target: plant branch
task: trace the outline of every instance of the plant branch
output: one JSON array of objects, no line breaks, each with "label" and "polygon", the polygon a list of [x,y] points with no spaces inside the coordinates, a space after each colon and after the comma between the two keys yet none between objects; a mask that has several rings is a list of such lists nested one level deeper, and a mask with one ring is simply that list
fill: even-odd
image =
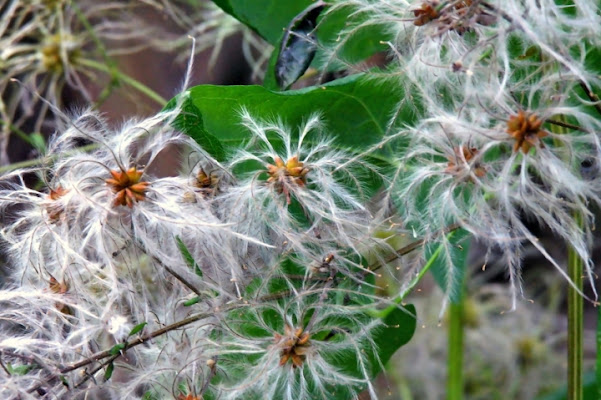
[{"label": "plant branch", "polygon": [[[200,313],[174,323],[135,339],[125,342],[125,347],[120,351],[123,353],[127,350],[147,342],[152,339],[195,322],[214,315],[217,311],[212,312]],[[113,348],[98,352],[83,360],[66,366],[62,366],[59,370],[59,374],[65,374],[86,366],[95,362],[99,362],[108,357],[112,357],[112,361],[122,354],[114,355],[112,349]],[[27,388],[27,393],[35,392],[43,386],[45,382],[42,382],[28,389]],[[220,311],[229,311],[241,306],[239,303],[228,307]],[[103,364],[93,370],[96,372],[107,363]],[[54,373],[52,377],[57,377]]]},{"label": "plant branch", "polygon": [[375,264],[371,265],[366,269],[373,272],[386,265],[409,253],[425,244],[427,241],[440,235],[445,235],[453,232],[461,227],[461,224],[455,223],[439,231],[433,236],[428,238],[424,238],[413,242],[397,250],[387,259],[383,262],[379,262]]},{"label": "plant branch", "polygon": [[34,159],[15,163],[0,167],[0,174],[19,169],[31,167],[39,165],[46,163],[50,163],[59,157],[63,157],[75,154],[79,152],[84,152],[96,149],[98,146],[98,144],[94,143],[84,146],[80,147],[75,150],[53,155],[48,157],[41,157]]},{"label": "plant branch", "polygon": [[593,105],[599,114],[601,114],[601,99],[595,93],[588,89],[588,88],[584,82],[580,81],[580,85],[589,98],[593,103]]},{"label": "plant branch", "polygon": [[[397,308],[399,304],[401,304],[404,299],[413,289],[417,285],[432,266],[442,251],[443,249],[443,244],[440,244],[426,263],[420,270],[419,272],[401,292],[397,297],[392,300],[392,304],[386,308],[381,310],[368,310],[367,313],[374,318],[384,318]],[[456,224],[449,226],[454,229],[447,234],[447,238],[450,239],[453,235],[455,230],[460,227]]]},{"label": "plant branch", "polygon": [[558,120],[546,119],[545,122],[562,127],[566,128],[580,131],[584,133],[590,133],[589,131],[576,125],[571,124],[563,121]]},{"label": "plant branch", "polygon": [[11,375],[10,371],[9,371],[4,363],[1,358],[1,351],[0,353],[0,365],[1,367],[5,372],[8,376],[12,376]]},{"label": "plant branch", "polygon": [[72,387],[77,388],[78,388],[94,376],[97,372],[117,359],[121,354],[116,354],[111,357],[106,361],[101,363],[97,366],[91,371],[90,372],[86,372],[85,376],[78,382]]},{"label": "plant branch", "polygon": [[162,107],[166,105],[167,100],[150,88],[142,83],[118,70],[117,68],[112,68],[102,63],[88,59],[81,59],[77,61],[83,65],[109,74],[142,93],[157,103]]},{"label": "plant branch", "polygon": [[324,261],[324,264],[328,266],[330,270],[330,274],[323,288],[318,300],[317,304],[313,307],[314,311],[309,321],[303,330],[305,332],[309,332],[317,319],[317,308],[324,302],[327,297],[328,293],[327,292],[329,288],[331,288],[334,283],[334,278],[337,272],[337,270],[331,266],[331,262],[333,258]]}]

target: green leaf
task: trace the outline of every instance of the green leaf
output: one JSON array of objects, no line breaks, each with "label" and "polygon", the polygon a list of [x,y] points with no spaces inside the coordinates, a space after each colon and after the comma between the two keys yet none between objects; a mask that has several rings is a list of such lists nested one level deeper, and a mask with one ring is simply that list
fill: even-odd
[{"label": "green leaf", "polygon": [[273,0],[212,0],[226,12],[254,30],[267,41],[274,45],[278,42],[282,35],[283,31],[289,24],[292,19],[315,1],[313,0],[295,0],[291,1]]},{"label": "green leaf", "polygon": [[142,395],[142,400],[157,400],[159,399],[154,393],[152,390],[148,390],[150,391],[145,392],[143,396]]},{"label": "green leaf", "polygon": [[[416,308],[412,305],[408,305],[403,308],[397,309],[389,314],[383,321],[386,327],[378,331],[374,337],[374,341],[378,350],[377,354],[382,364],[386,364],[398,349],[409,342],[415,332],[417,322],[416,315]],[[372,366],[372,376],[375,377],[381,370],[380,366],[376,363],[375,355],[372,354],[371,362]]]},{"label": "green leaf", "polygon": [[194,259],[187,247],[182,240],[178,237],[176,237],[177,245],[186,263],[199,277],[203,277],[202,271]]},{"label": "green leaf", "polygon": [[107,367],[104,376],[104,380],[107,381],[111,378],[112,375],[114,370],[114,366],[113,362],[110,362]]},{"label": "green leaf", "polygon": [[197,296],[193,298],[184,302],[183,305],[186,307],[191,306],[198,303],[200,301],[200,297]]},{"label": "green leaf", "polygon": [[[321,115],[325,123],[325,133],[328,138],[333,138],[332,150],[340,149],[355,154],[361,154],[370,149],[388,133],[391,115],[396,115],[396,122],[409,123],[414,117],[410,110],[405,106],[399,110],[403,94],[398,85],[394,85],[385,78],[358,74],[320,86],[285,92],[273,92],[261,86],[224,86],[202,85],[191,88],[184,96],[188,96],[199,114],[199,118],[193,121],[202,121],[202,131],[216,138],[227,148],[237,148],[251,137],[248,129],[241,125],[240,110],[245,109],[254,117],[261,120],[282,120],[285,125],[295,129],[312,114],[317,113]],[[394,168],[396,164],[395,154],[384,154],[390,149],[384,149],[377,153],[372,152],[366,160],[382,168]],[[361,166],[357,172],[368,177],[360,180],[368,185],[364,188],[372,192],[362,193],[370,195],[381,186],[381,179],[366,166]],[[313,134],[304,139],[306,144],[319,139]],[[188,133],[187,118],[181,127],[184,132]],[[349,190],[356,191],[357,187],[348,181]],[[191,129],[199,129],[195,124]]]},{"label": "green leaf", "polygon": [[128,336],[129,337],[134,335],[140,332],[147,324],[147,322],[143,322],[133,327]]},{"label": "green leaf", "polygon": [[37,132],[34,132],[29,135],[31,141],[30,142],[32,146],[42,154],[44,154],[46,150],[46,142],[44,137],[41,133]]},{"label": "green leaf", "polygon": [[[186,98],[181,106],[181,112],[173,123],[174,128],[181,130],[185,130],[185,133],[193,139],[206,151],[218,161],[222,161],[226,155],[222,144],[217,138],[206,131],[203,124],[202,115],[191,100]],[[166,104],[165,109],[172,109],[175,105],[175,99]]]},{"label": "green leaf", "polygon": [[[319,23],[317,34],[320,43],[328,49],[336,48],[335,55],[347,63],[357,63],[366,59],[379,52],[388,51],[389,47],[385,42],[393,40],[394,36],[380,20],[374,19],[372,15],[368,13],[357,13],[353,7],[343,7],[331,12],[324,14],[323,18]],[[350,34],[342,32],[351,26],[355,27]]]},{"label": "green leaf", "polygon": [[10,362],[6,364],[6,368],[11,375],[23,376],[33,369],[33,365],[29,365],[27,364],[15,366],[13,366]]},{"label": "green leaf", "polygon": [[[425,259],[429,260],[432,257],[437,256],[430,270],[436,282],[445,293],[448,289],[447,282],[449,275],[449,268],[454,268],[452,286],[448,294],[452,303],[456,303],[460,301],[462,293],[462,283],[464,279],[466,267],[469,243],[469,233],[463,229],[459,229],[446,236],[449,241],[449,254],[444,257],[440,254],[436,255],[435,252],[442,252],[441,243],[437,242],[426,247]],[[450,261],[453,265],[448,265]]]},{"label": "green leaf", "polygon": [[[203,85],[194,87],[189,90],[190,99],[196,107],[203,122],[204,130],[221,141],[225,146],[237,146],[248,138],[248,131],[241,125],[239,113],[242,108],[246,108],[252,116],[261,119],[273,119],[279,116],[288,126],[296,127],[312,113],[320,113],[325,121],[328,133],[336,138],[339,145],[347,149],[364,150],[380,140],[387,132],[387,126],[391,114],[396,110],[403,95],[402,91],[384,79],[359,74],[332,82],[322,86],[284,92],[274,92],[260,86],[223,86]],[[397,120],[408,122],[414,118],[409,110],[402,109]],[[187,125],[183,129],[187,133]]]},{"label": "green leaf", "polygon": [[126,344],[124,343],[118,343],[110,349],[109,353],[113,356],[117,355],[122,350],[126,347]]}]

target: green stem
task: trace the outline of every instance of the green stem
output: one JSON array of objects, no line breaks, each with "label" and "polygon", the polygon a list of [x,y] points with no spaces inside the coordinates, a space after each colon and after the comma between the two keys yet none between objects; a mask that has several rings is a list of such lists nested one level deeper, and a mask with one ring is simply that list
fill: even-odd
[{"label": "green stem", "polygon": [[[401,304],[404,299],[422,279],[423,277],[434,264],[443,249],[443,245],[440,244],[417,275],[413,278],[407,287],[393,300],[391,305],[381,310],[368,310],[366,313],[374,318],[379,318],[383,319],[396,309],[397,309],[399,304]],[[451,239],[455,231],[453,231],[447,234],[447,239]]]},{"label": "green stem", "polygon": [[140,92],[156,102],[163,107],[167,104],[167,100],[147,86],[131,77],[123,73],[116,68],[113,68],[97,61],[82,58],[77,60],[79,64],[101,71],[107,73]]},{"label": "green stem", "polygon": [[449,309],[448,346],[447,371],[447,400],[461,400],[463,397],[463,370],[464,320],[464,292],[465,280],[464,278],[461,288],[462,291],[457,302],[451,302]]},{"label": "green stem", "polygon": [[[582,369],[583,359],[583,299],[576,289],[569,285],[568,288],[568,400],[583,400],[583,373]],[[582,277],[584,264],[582,259],[578,255],[574,248],[570,246],[568,249],[568,273],[569,277],[577,288],[582,292]],[[580,227],[584,222],[582,217],[579,213],[574,216]]]},{"label": "green stem", "polygon": [[601,399],[601,306],[598,306],[598,317],[596,337],[596,352],[597,356],[596,365],[596,373],[597,395],[597,399]]},{"label": "green stem", "polygon": [[[18,169],[31,167],[47,163],[50,163],[60,156],[57,154],[49,157],[42,157],[30,160],[27,160],[0,167],[0,175],[7,172]],[[75,154],[78,152],[85,152],[96,149],[98,146],[98,144],[91,144],[89,145],[83,146],[75,150],[63,153],[61,156],[67,156],[65,155]]]},{"label": "green stem", "polygon": [[[0,125],[7,125],[10,131],[17,135],[20,139],[24,141],[34,148],[42,152],[46,149],[42,147],[43,143],[43,138],[39,132],[36,132],[29,134],[26,133],[8,121],[0,120]],[[34,139],[35,135],[42,138],[42,141]]]},{"label": "green stem", "polygon": [[[583,288],[582,279],[584,268],[584,262],[579,256],[577,252],[572,246],[568,245],[568,276],[574,285],[568,285],[568,354],[568,387],[567,400],[583,400],[583,299],[581,293]],[[585,222],[581,213],[574,211],[573,218],[579,227],[583,228]],[[558,134],[566,134],[566,130],[563,126],[551,125],[551,131]],[[555,119],[561,122],[567,122],[564,115],[558,115]],[[561,147],[557,140],[553,143],[557,147]]]}]

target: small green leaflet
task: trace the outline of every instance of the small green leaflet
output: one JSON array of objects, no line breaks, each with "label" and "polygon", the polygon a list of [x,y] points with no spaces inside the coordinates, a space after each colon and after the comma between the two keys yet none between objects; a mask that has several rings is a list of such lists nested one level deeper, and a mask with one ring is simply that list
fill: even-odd
[{"label": "small green leaflet", "polygon": [[13,366],[10,362],[6,364],[6,368],[11,375],[16,375],[21,376],[27,374],[32,368],[33,370],[33,365],[29,365],[27,364],[23,365]]},{"label": "small green leaflet", "polygon": [[143,322],[133,327],[128,336],[129,337],[134,335],[140,332],[147,324],[147,322]]},{"label": "small green leaflet", "polygon": [[114,370],[114,365],[112,361],[108,364],[104,376],[104,380],[107,381],[110,379]]},{"label": "small green leaflet", "polygon": [[182,304],[186,307],[191,306],[198,303],[200,301],[200,297],[197,296],[193,298],[189,300],[188,300]]},{"label": "small green leaflet", "polygon": [[113,356],[118,355],[121,350],[125,349],[126,345],[126,343],[118,343],[110,349],[109,353]]},{"label": "small green leaflet", "polygon": [[198,265],[195,261],[192,255],[184,243],[178,236],[176,239],[178,247],[187,265],[194,270],[194,271],[199,277],[203,277],[203,274]]}]

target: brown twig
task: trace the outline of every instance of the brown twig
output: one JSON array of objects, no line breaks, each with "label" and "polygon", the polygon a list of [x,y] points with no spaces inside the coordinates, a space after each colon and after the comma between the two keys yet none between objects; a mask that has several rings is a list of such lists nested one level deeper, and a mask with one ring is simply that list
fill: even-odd
[{"label": "brown twig", "polygon": [[5,365],[1,358],[2,354],[1,350],[0,352],[0,365],[4,371],[5,371],[8,376],[11,376],[11,374],[10,372]]},{"label": "brown twig", "polygon": [[479,2],[481,3],[483,7],[492,12],[496,13],[501,16],[506,20],[513,25],[515,23],[514,22],[513,18],[503,11],[492,5],[484,1]]},{"label": "brown twig", "polygon": [[147,254],[156,262],[160,265],[180,282],[185,286],[195,293],[197,296],[202,297],[202,295],[200,291],[184,278],[180,274],[176,272],[170,267],[165,264],[157,257],[153,255],[149,254],[145,251],[140,243],[136,243],[137,247],[142,251]]},{"label": "brown twig", "polygon": [[589,98],[594,104],[593,105],[599,114],[601,114],[601,101],[599,97],[595,93],[588,89],[587,85],[582,81],[580,81],[580,85],[581,87]]},{"label": "brown twig", "polygon": [[576,125],[561,121],[558,120],[546,119],[545,122],[555,125],[570,129],[577,130],[586,133],[590,133],[589,131]]},{"label": "brown twig", "polygon": [[86,372],[85,376],[78,382],[72,387],[77,388],[78,388],[90,379],[101,369],[109,365],[117,359],[121,354],[116,354],[111,357],[106,361],[101,363],[91,371],[90,372]]},{"label": "brown twig", "polygon": [[[120,351],[125,352],[127,349],[135,347],[148,341],[154,338],[197,321],[211,316],[215,314],[215,312],[208,312],[194,315],[185,319],[166,326],[141,337],[132,340],[125,343],[125,347]],[[113,361],[122,354],[112,355],[112,349],[102,351],[98,352],[83,360],[60,368],[60,374],[65,374],[95,362],[99,362],[107,357],[111,357]],[[45,382],[36,385],[28,389],[26,393],[31,393],[41,388]],[[241,306],[239,303],[226,308],[222,311],[228,311]],[[103,364],[94,369],[94,373],[107,364]],[[77,387],[83,382],[79,382],[75,387]]]},{"label": "brown twig", "polygon": [[309,321],[303,330],[305,332],[310,332],[310,331],[316,320],[317,312],[316,308],[320,306],[324,302],[327,297],[328,293],[327,292],[329,288],[331,288],[334,283],[334,278],[338,270],[330,265],[333,257],[328,261],[324,262],[330,269],[330,273],[320,295],[317,303],[314,308],[314,311]]},{"label": "brown twig", "polygon": [[183,284],[188,288],[194,292],[197,296],[202,297],[202,296],[201,292],[190,283],[186,280],[180,275],[167,265],[161,263],[166,270],[179,281]]},{"label": "brown twig", "polygon": [[[397,250],[387,259],[383,262],[376,263],[371,265],[367,268],[368,272],[367,273],[375,271],[382,267],[411,252],[421,246],[425,244],[428,239],[424,238],[413,242]],[[437,232],[435,236],[441,235],[445,235],[458,229],[462,226],[457,223],[450,225],[444,229]]]}]

